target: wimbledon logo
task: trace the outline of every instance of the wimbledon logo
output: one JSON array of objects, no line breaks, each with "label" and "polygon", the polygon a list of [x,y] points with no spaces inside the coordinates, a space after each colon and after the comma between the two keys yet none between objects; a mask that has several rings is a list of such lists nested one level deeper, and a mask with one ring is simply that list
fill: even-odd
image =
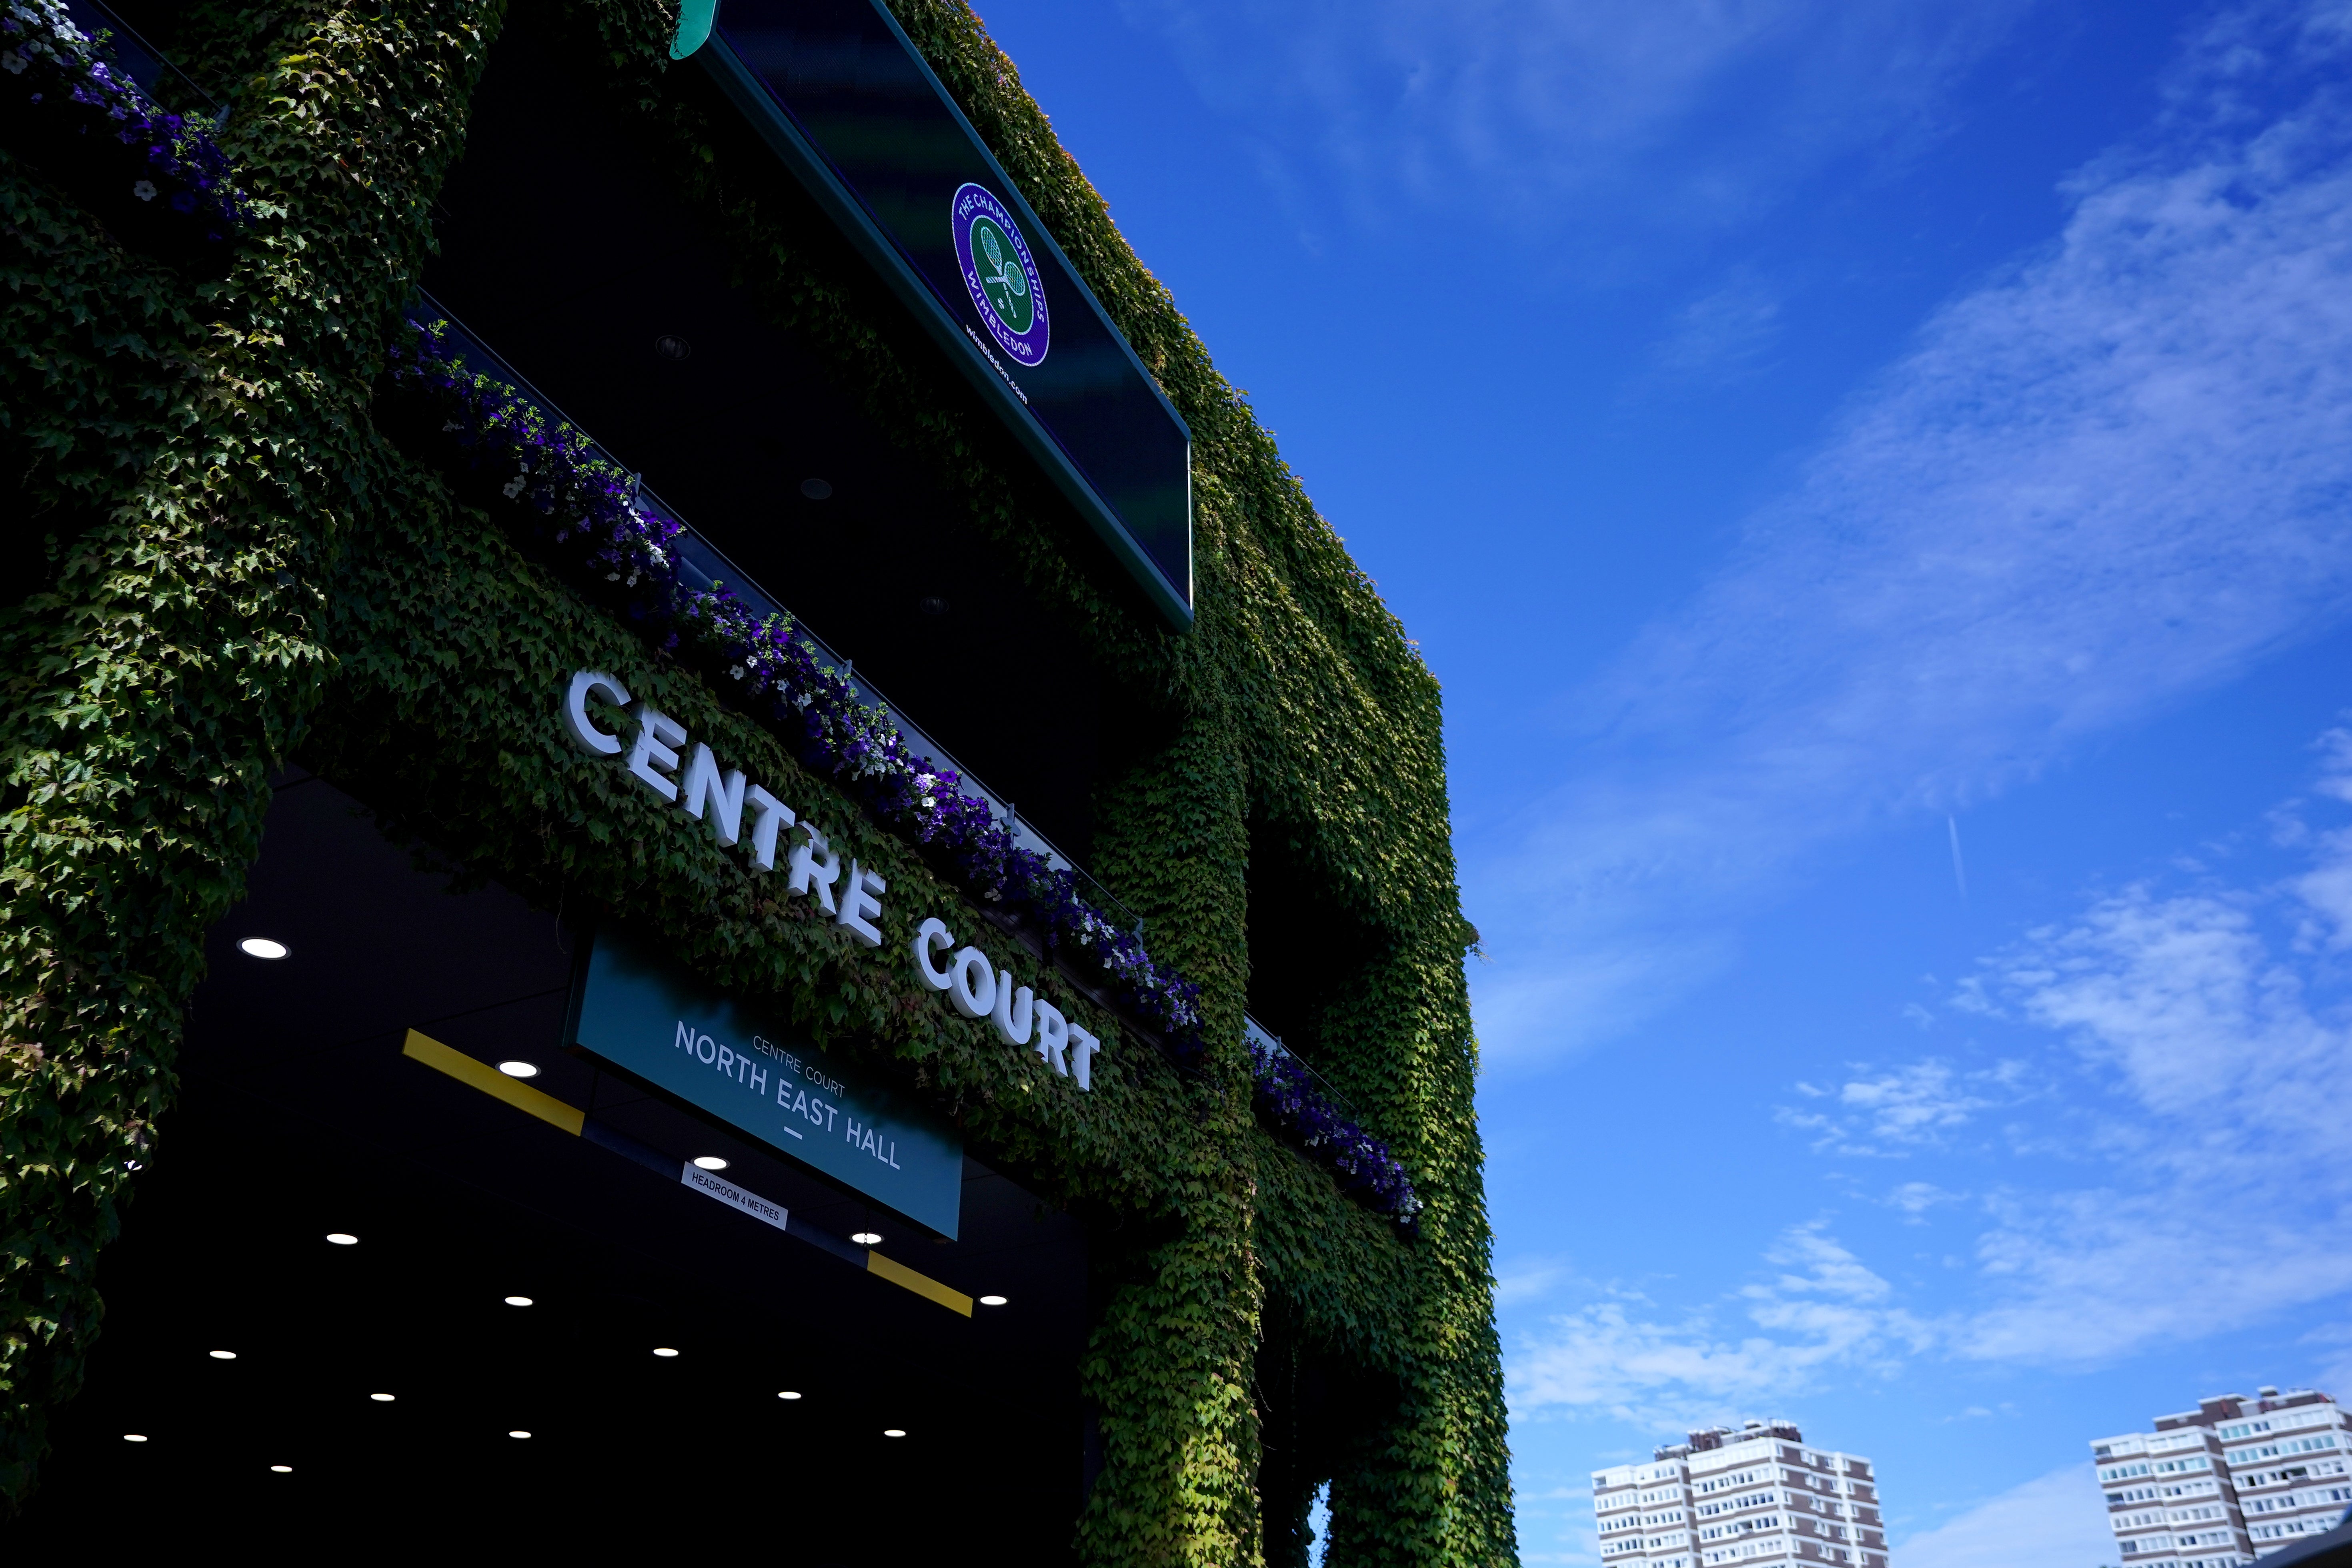
[{"label": "wimbledon logo", "polygon": [[974,306],[986,328],[1002,348],[1024,367],[1034,367],[1045,358],[1049,344],[1049,318],[1040,277],[1026,244],[1003,204],[982,185],[967,184],[958,188],[951,205],[951,226],[959,266]]}]

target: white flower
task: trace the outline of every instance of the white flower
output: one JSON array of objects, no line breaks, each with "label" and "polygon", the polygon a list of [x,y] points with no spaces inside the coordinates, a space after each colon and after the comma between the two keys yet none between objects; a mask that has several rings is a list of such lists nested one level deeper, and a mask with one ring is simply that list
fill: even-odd
[{"label": "white flower", "polygon": [[527,476],[520,474],[503,488],[503,494],[509,499],[517,498],[527,483]]},{"label": "white flower", "polygon": [[132,187],[132,192],[137,198],[142,201],[152,201],[157,194],[157,188],[151,181],[142,179],[135,182]]},{"label": "white flower", "polygon": [[14,49],[0,54],[0,66],[13,75],[20,74],[26,69],[30,63],[23,54]]}]

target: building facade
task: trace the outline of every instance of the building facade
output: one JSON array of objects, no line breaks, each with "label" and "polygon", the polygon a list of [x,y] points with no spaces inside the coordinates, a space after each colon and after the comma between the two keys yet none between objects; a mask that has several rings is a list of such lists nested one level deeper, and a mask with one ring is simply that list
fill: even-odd
[{"label": "building facade", "polygon": [[2221,1568],[2252,1562],[2336,1527],[2351,1505],[2352,1426],[2329,1394],[2263,1385],[2253,1397],[2232,1394],[2202,1399],[2195,1410],[2158,1416],[2150,1430],[2098,1439],[2091,1445],[2110,1523],[2125,1563]]},{"label": "building facade", "polygon": [[1603,1563],[1652,1568],[1713,1568],[1718,1564],[1758,1563],[1852,1564],[1853,1568],[1886,1568],[1887,1559],[1874,1467],[1865,1458],[1807,1446],[1797,1426],[1783,1421],[1748,1422],[1742,1428],[1718,1427],[1689,1434],[1686,1442],[1659,1447],[1651,1464],[1593,1471],[1593,1496]]},{"label": "building facade", "polygon": [[0,629],[0,1510],[26,1561],[67,1561],[196,1527],[271,1555],[509,1530],[610,1555],[741,1540],[798,1563],[1304,1563],[1312,1500],[1328,1486],[1331,1561],[1493,1565],[1516,1561],[1470,1035],[1436,680],[961,0],[10,0],[0,17],[0,516],[16,550]]}]

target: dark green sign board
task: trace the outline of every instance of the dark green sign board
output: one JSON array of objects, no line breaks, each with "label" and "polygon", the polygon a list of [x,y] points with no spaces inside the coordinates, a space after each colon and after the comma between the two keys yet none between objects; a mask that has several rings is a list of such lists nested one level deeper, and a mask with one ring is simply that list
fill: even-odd
[{"label": "dark green sign board", "polygon": [[684,0],[673,56],[697,58],[939,343],[1171,623],[1188,627],[1193,616],[1190,430],[881,0]]},{"label": "dark green sign board", "polygon": [[889,1087],[873,1084],[793,1037],[772,1021],[704,984],[625,936],[605,931],[596,935],[574,994],[572,1039],[579,1047],[950,1238],[958,1235],[963,1148],[952,1127]]}]

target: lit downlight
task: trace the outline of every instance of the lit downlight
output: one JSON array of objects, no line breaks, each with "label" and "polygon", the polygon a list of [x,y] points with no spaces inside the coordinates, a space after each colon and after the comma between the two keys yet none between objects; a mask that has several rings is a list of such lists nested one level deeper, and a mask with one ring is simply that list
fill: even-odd
[{"label": "lit downlight", "polygon": [[680,1354],[679,1351],[674,1348],[665,1347],[658,1347],[654,1349],[652,1352],[656,1357],[664,1358],[676,1358]]},{"label": "lit downlight", "polygon": [[1008,1304],[1008,1297],[992,1294],[979,1297],[978,1300],[981,1305],[992,1307],[1000,1307]]},{"label": "lit downlight", "polygon": [[360,1238],[355,1235],[350,1233],[338,1232],[326,1234],[325,1239],[331,1244],[345,1247],[356,1245]]},{"label": "lit downlight", "polygon": [[231,1351],[215,1349],[207,1352],[211,1359],[225,1361],[232,1361],[236,1359],[236,1352]]},{"label": "lit downlight", "polygon": [[149,1441],[148,1436],[142,1434],[127,1433],[123,1435],[123,1441],[133,1443],[144,1443]]},{"label": "lit downlight", "polygon": [[510,1438],[520,1440],[530,1439],[532,1436],[531,1432],[522,1429],[512,1429],[507,1434]]},{"label": "lit downlight", "polygon": [[520,1295],[509,1295],[503,1298],[504,1303],[512,1307],[526,1308],[534,1304],[534,1298]]},{"label": "lit downlight", "polygon": [[249,956],[266,960],[279,960],[289,956],[289,950],[286,945],[272,939],[256,937],[243,940],[238,944],[239,949]]},{"label": "lit downlight", "polygon": [[777,1396],[780,1400],[792,1401],[798,1401],[803,1396],[799,1391],[780,1391]]},{"label": "lit downlight", "polygon": [[729,1168],[730,1162],[721,1157],[711,1155],[694,1157],[691,1163],[698,1168],[709,1172],[717,1172]]},{"label": "lit downlight", "polygon": [[897,1428],[889,1428],[884,1430],[882,1435],[888,1438],[903,1438],[907,1434],[905,1430]]},{"label": "lit downlight", "polygon": [[508,1076],[518,1079],[529,1079],[538,1076],[541,1070],[536,1064],[519,1059],[509,1059],[498,1063],[498,1070]]},{"label": "lit downlight", "polygon": [[394,1402],[395,1396],[389,1393],[373,1393],[368,1396],[373,1402],[386,1403]]},{"label": "lit downlight", "polygon": [[859,1245],[871,1247],[880,1244],[884,1237],[878,1233],[868,1231],[860,1231],[853,1234],[850,1239]]},{"label": "lit downlight", "polygon": [[274,1473],[285,1474],[292,1472],[292,1466],[281,1464],[270,1465],[269,1469]]}]

